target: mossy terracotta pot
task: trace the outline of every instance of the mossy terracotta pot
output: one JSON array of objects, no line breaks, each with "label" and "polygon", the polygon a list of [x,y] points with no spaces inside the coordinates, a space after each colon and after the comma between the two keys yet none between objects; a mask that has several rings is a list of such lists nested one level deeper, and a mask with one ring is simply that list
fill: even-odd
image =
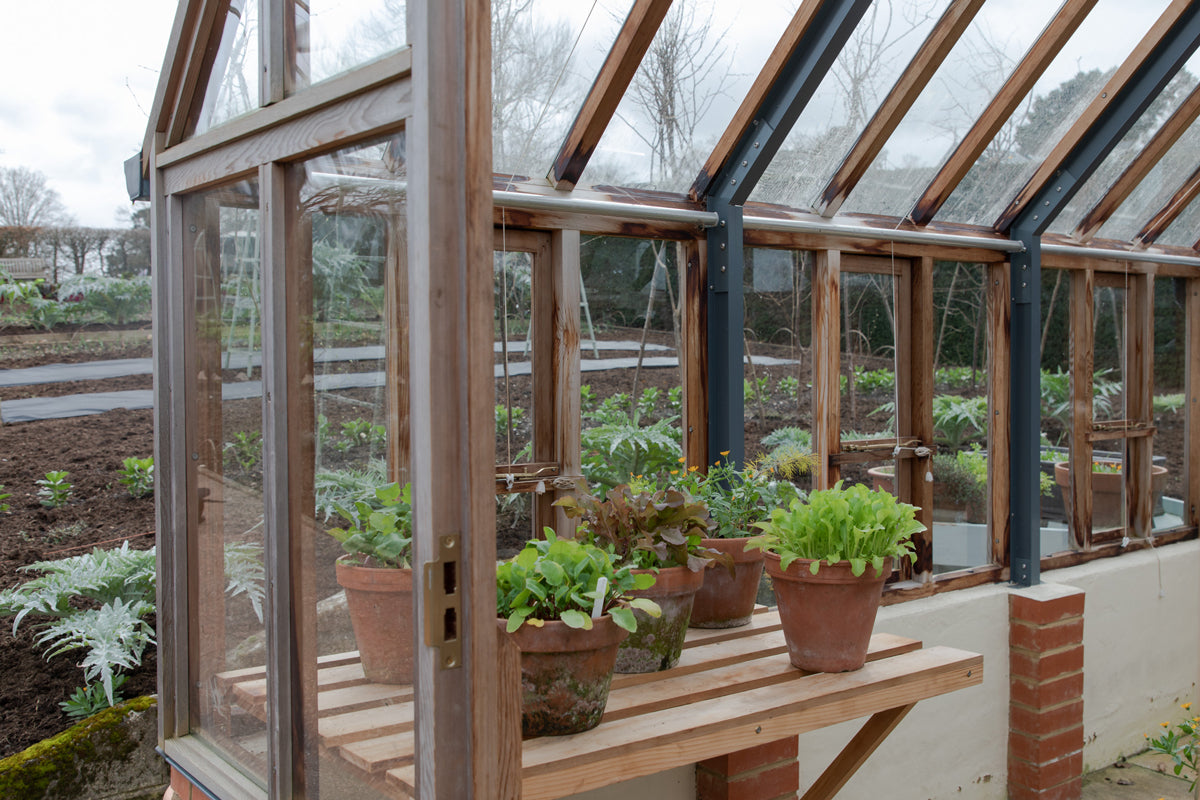
[{"label": "mossy terracotta pot", "polygon": [[[616,664],[616,673],[644,673],[665,670],[675,666],[678,662],[690,620],[694,598],[704,580],[704,570],[694,572],[685,567],[670,567],[658,570],[655,585],[647,589],[627,592],[629,596],[650,598],[662,608],[662,616],[654,618],[637,609],[633,610],[637,623],[637,631],[629,636],[619,649]],[[635,573],[649,570],[634,570]]]},{"label": "mossy terracotta pot", "polygon": [[345,562],[342,556],[335,564],[337,582],[345,589],[347,605],[364,673],[370,682],[384,684],[411,684],[413,680],[413,587],[412,570],[408,568],[379,568],[359,566]]},{"label": "mossy terracotta pot", "polygon": [[573,734],[588,730],[599,724],[607,701],[618,648],[629,633],[614,623],[608,614],[594,620],[592,630],[573,629],[559,621],[547,621],[540,628],[525,624],[513,633],[504,634],[505,619],[498,620],[503,635],[509,635],[521,652],[522,732],[524,737]]},{"label": "mossy terracotta pot", "polygon": [[840,672],[856,670],[864,665],[884,583],[891,570],[891,558],[885,559],[882,572],[877,573],[869,564],[861,577],[853,576],[849,562],[822,563],[816,576],[810,573],[811,560],[797,558],[784,570],[779,556],[767,551],[765,565],[773,583],[790,660],[793,666],[811,672]]},{"label": "mossy terracotta pot", "polygon": [[703,584],[695,596],[689,626],[699,628],[733,628],[749,623],[755,606],[764,560],[762,550],[746,550],[744,546],[749,537],[702,539],[702,546],[727,554],[733,559],[733,573],[723,565],[714,563],[704,572]]}]

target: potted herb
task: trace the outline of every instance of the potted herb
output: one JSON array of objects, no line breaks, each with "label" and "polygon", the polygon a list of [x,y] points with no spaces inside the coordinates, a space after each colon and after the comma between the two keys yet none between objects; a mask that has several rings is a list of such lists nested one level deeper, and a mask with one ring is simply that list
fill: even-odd
[{"label": "potted herb", "polygon": [[578,519],[583,540],[601,547],[611,553],[617,565],[655,574],[657,579],[652,587],[631,592],[635,596],[652,598],[663,609],[660,618],[652,619],[638,612],[638,630],[623,643],[617,659],[616,672],[650,672],[672,668],[678,661],[689,621],[694,597],[703,582],[704,570],[715,560],[730,564],[729,558],[700,544],[713,525],[704,503],[679,490],[671,489],[650,490],[623,484],[610,489],[603,497],[596,497],[581,489],[578,494],[555,501],[570,518]]},{"label": "potted herb", "polygon": [[502,625],[521,651],[522,728],[524,737],[577,733],[597,726],[605,708],[619,644],[639,626],[633,608],[653,619],[662,612],[649,598],[628,596],[631,591],[650,588],[655,578],[648,573],[636,573],[627,565],[615,569],[607,552],[590,544],[556,537],[552,529],[545,528],[545,539],[529,541],[519,554],[497,566],[497,609]]},{"label": "potted herb", "polygon": [[331,529],[329,533],[340,542],[346,553],[335,562],[337,582],[343,587],[364,673],[370,682],[388,684],[409,684],[413,678],[413,579],[410,565],[412,536],[411,483],[401,487],[394,482],[375,489],[373,501],[357,501],[352,509],[336,506],[336,510],[348,523],[347,527]]},{"label": "potted herb", "polygon": [[794,500],[787,509],[772,510],[769,520],[756,524],[763,532],[746,544],[748,548],[766,549],[766,568],[773,582],[792,665],[810,671],[836,672],[859,669],[864,663],[884,581],[891,572],[893,560],[913,556],[910,536],[926,528],[915,519],[916,507],[898,502],[892,494],[857,484],[845,489],[840,481],[831,489],[812,492],[806,501]]},{"label": "potted herb", "polygon": [[[1122,461],[1115,458],[1092,458],[1092,526],[1097,529],[1124,527],[1126,523],[1124,500],[1125,485]],[[1168,470],[1165,466],[1151,464],[1151,487],[1153,507],[1160,507]],[[1070,482],[1070,462],[1060,461],[1054,464],[1054,479],[1066,498]]]},{"label": "potted herb", "polygon": [[[931,473],[933,480],[933,495],[937,500],[933,510],[933,520],[937,522],[959,523],[964,522],[980,524],[987,522],[987,455],[977,445],[968,450],[962,450],[955,453],[936,453],[931,460]],[[895,493],[895,466],[888,465],[869,468],[873,488]]]},{"label": "potted herb", "polygon": [[678,487],[705,502],[715,525],[700,545],[729,555],[733,569],[707,569],[693,605],[690,626],[700,628],[729,628],[747,624],[752,616],[765,560],[761,550],[747,550],[744,545],[754,533],[753,525],[764,518],[770,509],[786,505],[802,493],[789,481],[780,479],[774,467],[751,465],[741,470],[723,458],[701,473],[694,465],[683,471],[677,481]]}]

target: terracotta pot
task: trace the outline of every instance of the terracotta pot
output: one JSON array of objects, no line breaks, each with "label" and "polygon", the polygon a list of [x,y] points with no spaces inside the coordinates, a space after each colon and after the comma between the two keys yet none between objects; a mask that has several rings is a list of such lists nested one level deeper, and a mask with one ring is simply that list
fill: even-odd
[{"label": "terracotta pot", "polygon": [[704,572],[703,583],[695,597],[689,626],[699,628],[729,628],[744,625],[750,621],[756,601],[764,561],[763,550],[746,550],[744,546],[749,537],[702,539],[701,545],[730,555],[734,562],[733,576],[724,565],[714,563]]},{"label": "terracotta pot", "polygon": [[800,669],[817,672],[840,672],[860,669],[864,664],[884,583],[891,570],[891,558],[886,558],[880,575],[869,565],[861,577],[853,576],[849,562],[822,563],[816,576],[810,573],[811,560],[797,559],[791,563],[786,571],[780,568],[781,560],[776,554],[766,552],[766,570],[772,579],[791,663]]},{"label": "terracotta pot", "polygon": [[[934,522],[987,524],[986,504],[977,504],[962,502],[953,502],[947,499],[949,493],[944,482],[933,481],[932,488],[935,500],[931,513]],[[895,494],[894,467],[874,467],[867,470],[872,479],[872,488]]]},{"label": "terracotta pot", "polygon": [[[522,731],[524,737],[572,734],[588,730],[599,724],[606,704],[619,645],[629,634],[617,626],[607,614],[594,621],[592,630],[573,629],[559,621],[547,621],[541,628],[524,625],[509,635],[521,650]],[[507,620],[499,619],[502,632]]]},{"label": "terracotta pot", "polygon": [[[704,571],[694,572],[685,567],[670,567],[659,570],[655,585],[648,589],[628,592],[630,596],[651,598],[662,608],[662,617],[654,618],[634,608],[638,626],[637,631],[629,636],[621,646],[617,658],[615,671],[619,673],[645,673],[669,669],[677,664],[689,623],[694,598],[704,579]],[[650,570],[635,570],[636,573]]]},{"label": "terracotta pot", "polygon": [[347,605],[364,673],[370,682],[384,684],[411,684],[413,680],[413,599],[412,570],[408,568],[399,569],[366,567],[345,563],[342,556],[335,564],[337,582],[345,589]]},{"label": "terracotta pot", "polygon": [[[1101,472],[1093,471],[1091,478],[1092,484],[1092,529],[1118,528],[1126,525],[1126,514],[1123,500],[1124,484],[1124,472]],[[1151,492],[1155,507],[1160,504],[1162,495],[1165,490],[1167,467],[1152,465],[1151,474]],[[1064,500],[1067,496],[1070,479],[1070,462],[1057,462],[1054,467],[1056,484],[1062,488]]]}]

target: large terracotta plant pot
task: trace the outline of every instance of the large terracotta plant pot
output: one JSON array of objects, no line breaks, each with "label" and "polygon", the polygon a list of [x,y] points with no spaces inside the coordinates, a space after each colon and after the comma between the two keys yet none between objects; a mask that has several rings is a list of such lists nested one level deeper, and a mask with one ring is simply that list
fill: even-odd
[{"label": "large terracotta plant pot", "polygon": [[337,582],[345,589],[347,605],[364,673],[370,682],[385,684],[411,684],[413,680],[413,590],[411,569],[362,567],[344,562],[342,556],[335,564]]},{"label": "large terracotta plant pot", "polygon": [[[1126,523],[1125,507],[1123,502],[1124,484],[1124,472],[1103,472],[1093,471],[1091,478],[1093,498],[1092,507],[1092,526],[1096,529],[1123,527]],[[1159,507],[1165,489],[1167,470],[1165,466],[1151,465],[1151,489],[1154,507]],[[1062,488],[1063,498],[1067,496],[1071,472],[1069,462],[1056,462],[1055,467],[1055,483]]]},{"label": "large terracotta plant pot", "polygon": [[817,672],[841,672],[860,669],[865,661],[884,582],[891,571],[891,558],[885,559],[882,573],[877,573],[869,564],[861,577],[854,577],[849,562],[822,563],[816,576],[810,573],[811,560],[798,559],[789,564],[787,570],[781,569],[779,556],[766,552],[766,570],[772,579],[791,663],[800,669]]},{"label": "large terracotta plant pot", "polygon": [[[592,630],[573,629],[559,621],[547,621],[540,628],[525,624],[509,635],[521,650],[522,731],[524,737],[572,734],[588,730],[599,724],[606,704],[619,645],[629,634],[614,623],[608,614],[594,621]],[[499,623],[503,632],[506,620],[500,619]]]},{"label": "large terracotta plant pot", "polygon": [[646,597],[655,601],[662,609],[662,616],[654,618],[637,609],[633,611],[637,621],[637,631],[629,636],[621,646],[616,660],[616,673],[645,673],[669,669],[677,664],[689,624],[694,598],[704,579],[704,571],[694,572],[685,567],[671,567],[659,570],[655,585],[647,589],[627,592],[630,597]]},{"label": "large terracotta plant pot", "polygon": [[744,546],[748,537],[722,539],[718,538],[701,540],[702,546],[730,555],[733,560],[733,574],[722,565],[715,563],[704,571],[703,584],[696,594],[691,615],[690,626],[698,628],[729,628],[744,625],[750,621],[756,601],[764,560],[763,552],[759,550],[746,550]]}]

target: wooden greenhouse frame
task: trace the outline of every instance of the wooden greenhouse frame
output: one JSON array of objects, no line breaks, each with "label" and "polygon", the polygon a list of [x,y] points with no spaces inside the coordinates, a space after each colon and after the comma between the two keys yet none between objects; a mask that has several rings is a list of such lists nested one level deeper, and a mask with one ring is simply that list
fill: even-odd
[{"label": "wooden greenhouse frame", "polygon": [[[407,45],[309,86],[300,62],[308,6],[288,0],[181,0],[139,162],[152,207],[155,308],[155,415],[159,549],[160,745],[179,777],[217,798],[309,797],[329,742],[318,730],[326,670],[345,665],[317,659],[312,560],[313,344],[302,309],[311,306],[312,220],[299,212],[306,162],[374,142],[401,163],[405,209],[374,210],[386,231],[384,300],[389,473],[410,476],[414,491],[416,688],[402,700],[413,717],[397,729],[407,756],[389,763],[385,792],[418,789],[423,798],[557,797],[657,769],[647,752],[687,763],[776,738],[866,715],[868,721],[811,795],[831,797],[919,699],[980,683],[982,658],[897,637],[878,637],[867,677],[758,674],[748,637],[770,632],[764,615],[748,633],[694,637],[692,670],[737,693],[727,704],[662,683],[626,686],[635,747],[615,735],[527,747],[523,769],[512,652],[493,622],[495,494],[547,488],[534,499],[534,526],[564,522],[551,503],[580,477],[580,233],[672,242],[679,266],[683,452],[689,465],[707,465],[719,451],[743,457],[742,307],[746,248],[811,252],[814,488],[835,484],[846,465],[895,459],[897,491],[932,521],[933,487],[925,478],[934,445],[934,266],[939,258],[972,263],[986,279],[987,310],[980,321],[988,347],[988,564],[935,575],[930,531],[884,593],[887,604],[998,581],[1037,585],[1041,571],[1197,537],[1200,526],[1200,249],[1155,243],[1200,192],[1200,170],[1186,177],[1163,209],[1140,209],[1143,226],[1131,242],[1100,239],[1096,235],[1200,115],[1200,89],[1194,89],[1069,236],[1045,233],[1047,226],[1200,44],[1200,3],[1173,0],[991,227],[939,222],[938,212],[1097,1],[1066,0],[903,219],[839,212],[986,0],[952,0],[808,210],[750,202],[750,193],[866,9],[868,0],[804,0],[686,194],[586,187],[586,167],[672,4],[670,0],[635,0],[544,181],[493,174],[489,3],[482,0],[408,0]],[[221,431],[222,365],[203,326],[225,278],[210,263],[229,245],[218,222],[227,207],[249,212],[261,272],[263,645],[259,671],[227,671],[202,645],[227,623],[207,616],[212,587],[222,583],[221,538],[206,533],[231,491],[221,475]],[[1042,558],[1037,550],[1038,294],[1042,270],[1062,270],[1070,287],[1072,482],[1067,493],[1070,549]],[[853,272],[884,276],[896,286],[896,437],[848,440],[841,436],[840,278]],[[530,254],[534,434],[528,463],[494,464],[492,253],[503,250]],[[1154,286],[1157,279],[1178,281],[1185,308],[1185,464],[1182,525],[1152,533]],[[1124,291],[1126,418],[1097,422],[1092,405],[1095,289]],[[249,8],[257,9],[258,79],[251,108],[222,122],[205,122],[208,87],[227,56],[221,44]],[[223,691],[257,699],[261,742],[256,778],[198,730]],[[1117,529],[1094,532],[1090,466],[1095,442],[1116,442],[1125,454],[1126,521]],[[665,708],[714,702],[700,722],[658,735]],[[769,688],[786,682],[819,711]]]}]

